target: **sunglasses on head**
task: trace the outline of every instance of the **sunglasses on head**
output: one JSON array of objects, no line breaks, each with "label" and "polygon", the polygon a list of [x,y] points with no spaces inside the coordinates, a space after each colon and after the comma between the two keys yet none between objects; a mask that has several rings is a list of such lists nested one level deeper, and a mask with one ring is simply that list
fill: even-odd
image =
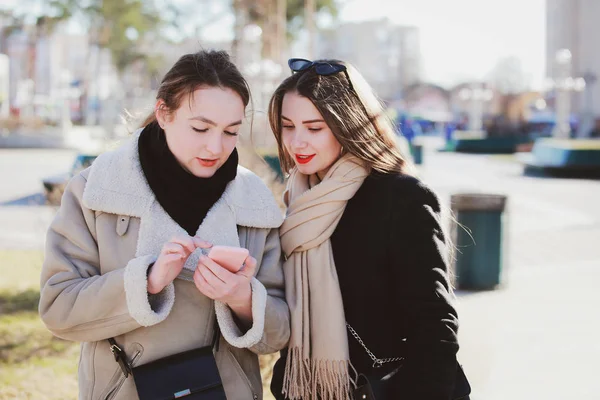
[{"label": "sunglasses on head", "polygon": [[313,66],[316,74],[323,76],[327,76],[337,74],[343,71],[349,84],[351,89],[353,89],[352,84],[349,77],[346,66],[338,63],[330,62],[324,62],[316,61],[316,62],[304,59],[298,58],[293,58],[288,60],[288,64],[290,68],[293,72],[301,72],[309,69]]}]

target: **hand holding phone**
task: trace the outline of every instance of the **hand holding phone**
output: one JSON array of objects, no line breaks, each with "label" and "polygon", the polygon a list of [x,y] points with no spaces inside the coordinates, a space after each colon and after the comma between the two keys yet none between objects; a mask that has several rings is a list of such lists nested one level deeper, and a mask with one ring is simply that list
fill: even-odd
[{"label": "hand holding phone", "polygon": [[251,324],[253,319],[252,314],[252,287],[251,283],[257,268],[257,260],[250,256],[248,250],[244,248],[214,245],[200,259],[194,275],[194,282],[199,291],[211,299],[220,301],[228,305],[235,315],[245,324]]}]

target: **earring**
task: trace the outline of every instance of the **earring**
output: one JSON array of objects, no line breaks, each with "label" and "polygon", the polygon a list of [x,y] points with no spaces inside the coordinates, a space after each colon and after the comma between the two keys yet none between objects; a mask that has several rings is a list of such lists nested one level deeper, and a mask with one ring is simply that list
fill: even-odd
[{"label": "earring", "polygon": [[344,154],[344,149],[342,145],[340,151],[340,156]]}]

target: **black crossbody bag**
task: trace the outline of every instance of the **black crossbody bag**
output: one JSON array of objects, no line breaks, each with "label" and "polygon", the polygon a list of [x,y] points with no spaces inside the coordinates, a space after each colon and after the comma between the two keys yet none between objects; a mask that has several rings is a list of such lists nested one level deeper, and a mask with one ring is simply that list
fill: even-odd
[{"label": "black crossbody bag", "polygon": [[[367,376],[362,373],[358,375],[357,381],[353,389],[353,398],[357,400],[376,400],[375,392],[383,389],[378,387],[386,384],[386,382],[402,368],[402,364],[400,366],[381,379],[381,381],[377,382],[376,389],[373,387]],[[451,400],[469,400],[469,395],[471,392],[471,388],[463,369],[457,361],[455,385]],[[373,361],[373,367],[378,368],[387,363],[401,362],[405,357],[400,357],[381,359],[377,358],[366,346],[356,331],[347,323],[346,324],[348,329],[353,336],[365,350],[367,354]]]},{"label": "black crossbody bag", "polygon": [[132,368],[128,361],[126,354],[113,338],[108,339],[111,350],[126,378],[131,374],[133,378],[140,400],[162,400],[182,398],[186,400],[227,400],[213,351],[218,351],[218,345],[220,334],[216,321],[212,345],[180,353],[156,360],[152,362]]}]

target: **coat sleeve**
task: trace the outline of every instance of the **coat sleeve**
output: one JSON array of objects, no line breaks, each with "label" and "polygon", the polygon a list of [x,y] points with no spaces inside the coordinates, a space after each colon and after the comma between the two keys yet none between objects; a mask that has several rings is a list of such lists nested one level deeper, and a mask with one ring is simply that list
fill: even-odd
[{"label": "coat sleeve", "polygon": [[403,366],[392,382],[390,398],[412,398],[426,400],[449,400],[453,391],[456,374],[456,365],[458,318],[453,302],[454,298],[449,281],[449,273],[446,257],[448,243],[441,226],[439,201],[435,195],[420,183],[411,183],[408,194],[404,191],[402,200],[396,202],[390,238],[395,249],[397,264],[392,267],[397,288],[397,306],[406,317],[406,325],[407,333]]},{"label": "coat sleeve", "polygon": [[257,259],[258,265],[257,272],[251,283],[252,287],[252,309],[253,323],[249,330],[244,332],[238,325],[229,307],[220,302],[216,302],[217,317],[223,336],[233,347],[246,348],[257,354],[267,354],[277,352],[287,345],[290,334],[290,318],[288,305],[285,300],[284,279],[282,265],[280,242],[278,229],[241,228],[239,236],[253,238],[246,241],[251,254]]},{"label": "coat sleeve", "polygon": [[155,258],[150,255],[132,259],[128,264],[116,270],[101,275],[100,258],[95,231],[95,213],[83,205],[81,200],[86,183],[85,177],[79,174],[70,181],[65,190],[59,210],[47,232],[45,254],[41,275],[41,288],[39,310],[42,321],[53,334],[64,339],[76,341],[97,341],[120,335],[144,326],[157,324],[166,318],[174,304],[174,288],[172,284],[156,295],[148,295],[146,272]]}]

